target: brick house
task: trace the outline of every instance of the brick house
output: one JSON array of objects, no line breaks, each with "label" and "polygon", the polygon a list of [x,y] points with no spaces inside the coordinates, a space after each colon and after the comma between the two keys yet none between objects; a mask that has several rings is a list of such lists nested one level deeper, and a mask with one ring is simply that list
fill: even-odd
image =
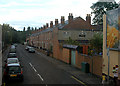
[{"label": "brick house", "polygon": [[[36,31],[34,31],[32,35],[26,39],[28,40],[30,45],[36,47],[38,47],[40,49],[49,50],[53,52],[53,57],[57,59],[61,60],[76,67],[81,68],[81,62],[84,61],[88,62],[91,66],[91,61],[89,57],[87,60],[83,60],[86,58],[82,57],[83,58],[82,60],[78,57],[81,56],[79,53],[84,54],[88,54],[88,49],[90,45],[90,40],[93,36],[94,34],[98,33],[102,33],[102,27],[97,25],[91,25],[91,18],[90,14],[87,14],[86,19],[86,20],[80,17],[73,18],[73,17],[72,13],[69,13],[68,20],[65,21],[65,17],[63,16],[61,16],[61,19],[59,24],[58,19],[55,19],[55,25],[53,25],[53,21],[50,21],[50,28],[48,24],[48,23],[41,28],[40,30]],[[78,50],[78,45],[71,45],[65,42],[69,40],[70,39],[79,43],[79,48]],[[100,72],[96,73],[95,71],[95,73],[99,75],[101,74],[101,69]],[[101,62],[102,64],[102,61]]]}]

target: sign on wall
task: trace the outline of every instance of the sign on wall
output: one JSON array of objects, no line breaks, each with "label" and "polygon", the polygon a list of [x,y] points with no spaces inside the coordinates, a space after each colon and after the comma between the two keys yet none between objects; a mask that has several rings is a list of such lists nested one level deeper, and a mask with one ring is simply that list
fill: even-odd
[{"label": "sign on wall", "polygon": [[120,49],[120,8],[118,9],[112,10],[107,12],[106,14],[107,18],[106,16],[107,26],[106,24],[107,27],[107,31],[106,29],[107,34],[106,39],[107,37],[107,43],[106,41],[107,45],[107,49],[108,48],[116,50]]}]

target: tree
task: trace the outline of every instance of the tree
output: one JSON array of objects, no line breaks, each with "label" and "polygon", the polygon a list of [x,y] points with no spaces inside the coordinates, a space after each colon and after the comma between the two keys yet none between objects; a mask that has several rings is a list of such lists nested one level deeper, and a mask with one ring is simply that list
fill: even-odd
[{"label": "tree", "polygon": [[102,53],[103,40],[103,35],[100,33],[96,33],[90,41],[91,48],[96,52],[99,54],[101,51]]},{"label": "tree", "polygon": [[94,3],[91,7],[92,11],[92,15],[93,13],[95,15],[92,21],[93,21],[93,24],[102,25],[103,23],[103,14],[106,14],[106,10],[107,11],[120,7],[119,6],[115,1],[113,2],[98,2]]},{"label": "tree", "polygon": [[24,26],[23,31],[25,31],[25,27]]}]

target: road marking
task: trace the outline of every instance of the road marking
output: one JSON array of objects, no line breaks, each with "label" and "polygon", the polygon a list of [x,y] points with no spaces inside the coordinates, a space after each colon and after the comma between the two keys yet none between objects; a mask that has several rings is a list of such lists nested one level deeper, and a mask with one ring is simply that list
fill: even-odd
[{"label": "road marking", "polygon": [[34,71],[37,72],[35,68],[33,66]]},{"label": "road marking", "polygon": [[6,85],[4,82],[4,86]]},{"label": "road marking", "polygon": [[79,80],[73,76],[70,76],[77,81],[85,86],[88,86],[86,84]]},{"label": "road marking", "polygon": [[31,67],[32,67],[35,72],[37,72],[37,71],[31,63],[29,63]]},{"label": "road marking", "polygon": [[[36,73],[38,72],[37,71],[31,63],[29,63],[30,65]],[[42,81],[44,81],[41,75],[40,74],[36,74],[39,76]]]},{"label": "road marking", "polygon": [[40,74],[37,74],[40,78],[43,82],[44,81]]},{"label": "road marking", "polygon": [[33,64],[29,63],[31,67],[33,66],[31,65]]}]

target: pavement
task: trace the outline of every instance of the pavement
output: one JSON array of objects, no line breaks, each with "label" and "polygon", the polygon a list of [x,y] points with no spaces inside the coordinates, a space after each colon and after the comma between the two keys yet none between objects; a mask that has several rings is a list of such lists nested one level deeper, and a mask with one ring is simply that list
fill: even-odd
[{"label": "pavement", "polygon": [[61,61],[49,56],[44,55],[46,54],[41,53],[39,49],[35,49],[38,50],[35,52],[41,55],[41,56],[45,56],[43,57],[57,66],[57,67],[71,74],[72,75],[72,79],[73,78],[77,81],[81,83],[85,86],[91,85],[91,86],[95,85],[99,86],[97,85],[102,86],[102,79],[99,77],[90,73],[85,73],[83,72],[79,69],[75,67],[73,67],[73,66],[66,63],[62,61]]}]

